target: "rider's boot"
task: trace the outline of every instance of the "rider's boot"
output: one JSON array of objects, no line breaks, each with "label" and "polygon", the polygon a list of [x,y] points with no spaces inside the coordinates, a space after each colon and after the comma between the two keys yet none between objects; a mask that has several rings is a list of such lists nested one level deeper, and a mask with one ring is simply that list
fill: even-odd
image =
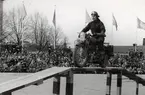
[{"label": "rider's boot", "polygon": [[94,61],[94,51],[91,55],[90,62],[91,63],[95,62]]}]

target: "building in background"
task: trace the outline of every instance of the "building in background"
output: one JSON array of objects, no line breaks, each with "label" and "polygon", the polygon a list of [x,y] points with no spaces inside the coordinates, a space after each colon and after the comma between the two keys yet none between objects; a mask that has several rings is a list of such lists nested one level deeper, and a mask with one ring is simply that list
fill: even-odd
[{"label": "building in background", "polygon": [[113,49],[114,54],[118,54],[116,53],[123,54],[128,54],[130,50],[136,51],[135,50],[135,48],[137,52],[143,52],[145,55],[145,38],[143,38],[143,45],[137,46],[139,45],[134,44],[131,46],[114,46]]},{"label": "building in background", "polygon": [[145,46],[145,38],[143,38],[143,46]]}]

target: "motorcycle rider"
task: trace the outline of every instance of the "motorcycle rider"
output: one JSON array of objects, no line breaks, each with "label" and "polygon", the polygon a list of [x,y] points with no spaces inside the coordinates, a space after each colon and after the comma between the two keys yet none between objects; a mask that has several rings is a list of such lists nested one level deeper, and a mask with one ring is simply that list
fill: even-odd
[{"label": "motorcycle rider", "polygon": [[92,36],[90,40],[92,44],[93,42],[94,45],[98,45],[98,49],[101,55],[102,53],[102,56],[105,52],[104,51],[104,46],[103,46],[105,38],[105,30],[106,32],[105,27],[103,23],[99,18],[99,16],[97,12],[95,11],[94,11],[91,13],[92,21],[89,23],[88,24],[85,28],[83,28],[81,32],[84,32],[85,33],[89,31],[90,30],[91,30]]}]

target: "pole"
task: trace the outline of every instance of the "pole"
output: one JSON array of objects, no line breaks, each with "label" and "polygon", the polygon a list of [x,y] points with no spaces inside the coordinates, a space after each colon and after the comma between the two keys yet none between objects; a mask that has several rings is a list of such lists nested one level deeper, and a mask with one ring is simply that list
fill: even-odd
[{"label": "pole", "polygon": [[[22,24],[21,28],[23,29],[21,29],[22,33],[22,39],[21,37],[22,44],[21,42],[22,50],[22,55],[24,52],[24,19],[20,20],[23,22],[21,22]],[[19,26],[18,25],[18,27],[19,27]]]},{"label": "pole", "polygon": [[111,72],[107,72],[107,76],[106,89],[106,95],[111,95],[111,84],[112,76]]},{"label": "pole", "polygon": [[24,4],[24,0],[22,3],[23,3],[23,10],[24,14],[22,18],[22,53],[24,53],[24,21],[27,15],[26,9]]},{"label": "pole", "polygon": [[121,95],[122,87],[122,72],[119,72],[117,75],[117,95]]},{"label": "pole", "polygon": [[[112,35],[111,33],[112,39],[111,38],[112,42],[111,40],[112,44],[113,46],[113,39],[114,41],[113,36],[113,17],[112,18]],[[113,12],[112,15],[113,16]]]},{"label": "pole", "polygon": [[54,30],[54,49],[56,49],[56,4],[55,6],[53,18]]},{"label": "pole", "polygon": [[24,41],[23,43],[24,39],[24,35],[23,37],[24,33],[24,31],[23,27],[24,29],[23,24],[23,19],[22,21],[22,55],[24,52]]},{"label": "pole", "polygon": [[56,27],[55,25],[54,36],[54,49],[56,49]]},{"label": "pole", "polygon": [[66,78],[66,95],[73,95],[73,72],[71,70]]},{"label": "pole", "polygon": [[139,95],[139,84],[140,83],[136,82],[136,95]]},{"label": "pole", "polygon": [[53,95],[59,95],[60,93],[60,76],[56,76],[55,78],[54,76],[53,83]]},{"label": "pole", "polygon": [[[136,46],[138,41],[137,38],[138,34],[137,33],[137,29],[136,32],[136,44],[135,42]],[[135,51],[136,51],[136,50],[135,49]]]},{"label": "pole", "polygon": [[0,36],[2,36],[3,28],[3,0],[0,0]]},{"label": "pole", "polygon": [[[3,1],[5,0],[0,0],[0,39],[2,37],[3,27]],[[0,56],[2,51],[1,49],[2,40],[2,38],[0,41]]]}]

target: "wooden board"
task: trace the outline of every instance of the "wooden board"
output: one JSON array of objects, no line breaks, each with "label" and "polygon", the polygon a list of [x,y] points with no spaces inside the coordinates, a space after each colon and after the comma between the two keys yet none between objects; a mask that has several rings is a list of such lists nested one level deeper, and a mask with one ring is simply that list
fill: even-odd
[{"label": "wooden board", "polygon": [[34,84],[44,79],[50,78],[58,74],[62,74],[60,73],[68,71],[72,68],[67,68],[63,67],[59,68],[60,67],[52,67],[54,68],[50,68],[36,73],[30,74],[20,77],[15,78],[11,80],[8,80],[2,83],[0,83],[0,93],[2,93],[8,91],[12,91],[28,86],[32,84]]},{"label": "wooden board", "polygon": [[[27,86],[35,84],[40,83],[40,84],[44,82],[42,81],[45,80],[49,78],[53,77],[57,75],[65,73],[72,70],[74,73],[75,75],[76,71],[82,71],[79,73],[85,74],[87,74],[83,72],[88,71],[99,71],[108,72],[106,71],[112,72],[114,73],[115,71],[115,74],[122,72],[122,76],[123,75],[131,79],[132,80],[133,80],[142,84],[145,85],[145,80],[142,78],[134,74],[133,74],[122,68],[110,67],[104,68],[96,67],[92,67],[78,68],[72,67],[74,68],[69,67],[71,68],[65,67],[53,67],[36,73],[27,74],[25,74],[21,75],[23,74],[18,75],[18,73],[14,73],[16,74],[14,77],[10,78],[7,73],[0,73],[1,77],[0,82],[0,93],[9,92],[11,92],[22,88]],[[8,77],[8,79],[4,80],[3,77]]]},{"label": "wooden board", "polygon": [[75,72],[73,73],[80,74],[87,74],[85,73],[89,74],[90,73],[91,74],[96,72],[94,71],[99,72],[110,72],[114,74],[117,74],[121,72],[123,73],[121,74],[127,77],[132,80],[134,80],[134,81],[139,83],[143,85],[144,87],[145,85],[145,79],[142,78],[135,74],[128,71],[127,70],[120,67],[108,67],[104,68],[98,67],[86,67],[82,68],[73,68],[71,69]]}]

